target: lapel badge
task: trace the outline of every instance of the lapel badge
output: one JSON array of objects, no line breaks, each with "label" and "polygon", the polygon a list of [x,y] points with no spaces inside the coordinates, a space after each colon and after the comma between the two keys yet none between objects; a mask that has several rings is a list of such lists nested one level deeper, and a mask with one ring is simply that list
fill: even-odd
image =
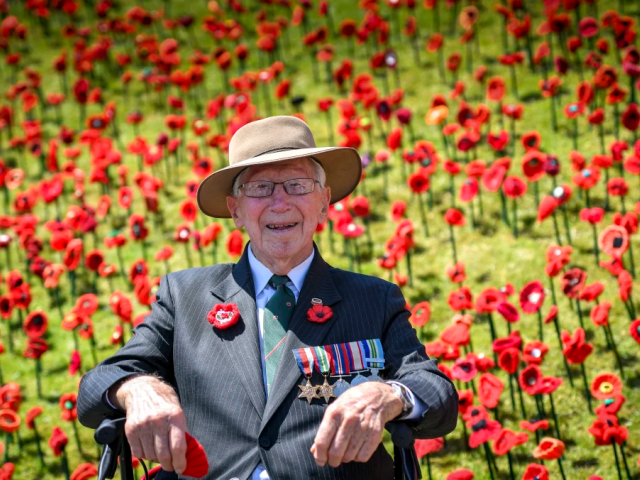
[{"label": "lapel badge", "polygon": [[237,323],[240,317],[239,309],[236,304],[231,303],[229,304],[216,304],[207,315],[207,319],[216,329],[226,329]]}]

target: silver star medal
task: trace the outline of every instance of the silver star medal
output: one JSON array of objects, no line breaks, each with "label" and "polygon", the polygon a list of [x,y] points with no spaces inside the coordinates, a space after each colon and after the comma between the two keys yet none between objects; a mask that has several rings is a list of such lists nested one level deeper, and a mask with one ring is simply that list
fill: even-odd
[{"label": "silver star medal", "polygon": [[[370,367],[370,371],[371,369],[371,374],[368,378],[367,380],[370,381],[377,381],[381,382],[384,380],[378,375],[379,371],[379,370],[384,369],[384,366],[377,368]],[[384,365],[384,359],[376,358],[365,358],[369,366],[373,363],[380,364]]]}]

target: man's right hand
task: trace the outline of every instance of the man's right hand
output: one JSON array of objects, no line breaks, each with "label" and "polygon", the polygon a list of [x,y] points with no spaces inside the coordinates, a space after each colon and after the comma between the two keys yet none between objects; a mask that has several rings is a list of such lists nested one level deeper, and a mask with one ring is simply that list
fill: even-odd
[{"label": "man's right hand", "polygon": [[154,377],[145,375],[127,379],[116,388],[109,392],[109,400],[116,406],[126,412],[125,433],[131,447],[132,453],[135,457],[141,458],[160,463],[164,471],[176,471],[179,475],[186,469],[186,442],[187,422],[175,390],[169,385]]}]

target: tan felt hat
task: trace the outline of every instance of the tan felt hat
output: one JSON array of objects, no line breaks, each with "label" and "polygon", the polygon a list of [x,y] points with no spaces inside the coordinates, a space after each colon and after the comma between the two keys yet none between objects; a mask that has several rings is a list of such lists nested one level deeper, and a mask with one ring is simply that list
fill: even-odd
[{"label": "tan felt hat", "polygon": [[331,189],[331,200],[332,204],[346,197],[356,188],[360,180],[362,168],[362,161],[356,149],[348,147],[317,147],[311,130],[303,120],[293,116],[274,116],[250,123],[240,128],[232,137],[229,146],[229,166],[212,173],[200,183],[197,193],[197,203],[202,212],[209,216],[217,218],[230,218],[230,213],[226,205],[226,196],[231,193],[235,177],[244,169],[253,165],[260,165],[311,156],[321,164],[326,174],[326,183]]}]

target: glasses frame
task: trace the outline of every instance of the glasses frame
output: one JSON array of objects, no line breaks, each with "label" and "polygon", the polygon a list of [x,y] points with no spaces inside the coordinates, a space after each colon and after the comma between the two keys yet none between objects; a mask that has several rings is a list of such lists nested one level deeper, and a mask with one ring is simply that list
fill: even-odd
[{"label": "glasses frame", "polygon": [[[245,185],[252,183],[256,183],[260,182],[265,183],[269,183],[273,185],[270,195],[260,196],[250,196],[245,193],[246,198],[267,198],[273,195],[276,185],[282,184],[285,192],[289,195],[295,196],[299,196],[306,195],[315,191],[315,184],[321,182],[317,180],[309,177],[301,177],[299,178],[294,178],[286,180],[282,182],[276,182],[265,180],[257,180],[240,184],[239,188],[244,190]],[[287,183],[296,180],[313,180],[313,184],[312,189],[308,192],[303,193],[299,194],[290,194],[285,185]]]}]

